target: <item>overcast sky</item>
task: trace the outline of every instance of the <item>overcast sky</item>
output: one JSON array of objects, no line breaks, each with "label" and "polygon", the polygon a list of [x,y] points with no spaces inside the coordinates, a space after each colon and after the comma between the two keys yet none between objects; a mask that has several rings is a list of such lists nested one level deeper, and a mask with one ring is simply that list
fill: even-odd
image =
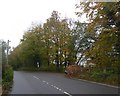
[{"label": "overcast sky", "polygon": [[2,39],[6,41],[8,40],[12,41],[10,42],[10,46],[15,47],[19,44],[19,42],[23,35],[25,31],[26,30],[31,26],[32,22],[37,22],[43,23],[50,17],[53,10],[57,11],[62,14],[60,15],[63,17],[73,18],[77,18],[77,17],[74,12],[75,12],[75,4],[78,3],[78,0],[0,0],[0,39]]}]

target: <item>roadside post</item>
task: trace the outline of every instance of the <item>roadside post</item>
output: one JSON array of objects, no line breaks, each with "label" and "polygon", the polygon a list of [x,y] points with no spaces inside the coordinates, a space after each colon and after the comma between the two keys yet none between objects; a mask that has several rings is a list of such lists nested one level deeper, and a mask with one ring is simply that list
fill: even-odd
[{"label": "roadside post", "polygon": [[39,69],[40,65],[39,67],[39,62],[37,62],[37,66]]}]

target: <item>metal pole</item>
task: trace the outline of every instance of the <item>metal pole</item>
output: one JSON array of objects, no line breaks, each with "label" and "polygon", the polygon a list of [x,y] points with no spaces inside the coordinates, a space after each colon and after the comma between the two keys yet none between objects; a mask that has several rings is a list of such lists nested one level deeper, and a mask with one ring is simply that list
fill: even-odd
[{"label": "metal pole", "polygon": [[8,40],[7,43],[7,66],[8,64],[8,59],[9,47],[9,42],[12,42]]}]

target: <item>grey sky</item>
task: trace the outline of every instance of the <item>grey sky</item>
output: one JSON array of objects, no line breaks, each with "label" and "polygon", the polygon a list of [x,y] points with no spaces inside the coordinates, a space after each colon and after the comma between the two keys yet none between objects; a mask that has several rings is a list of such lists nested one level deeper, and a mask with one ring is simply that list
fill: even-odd
[{"label": "grey sky", "polygon": [[16,46],[20,43],[19,42],[23,35],[26,29],[27,30],[29,28],[33,21],[34,22],[39,22],[44,23],[46,19],[47,19],[51,16],[51,12],[54,10],[55,10],[62,14],[60,15],[63,17],[73,18],[77,18],[78,17],[74,14],[75,10],[75,4],[78,3],[78,0],[0,0],[0,27],[0,39],[2,39],[6,41],[9,39],[11,41],[10,44],[10,45],[15,47]]}]

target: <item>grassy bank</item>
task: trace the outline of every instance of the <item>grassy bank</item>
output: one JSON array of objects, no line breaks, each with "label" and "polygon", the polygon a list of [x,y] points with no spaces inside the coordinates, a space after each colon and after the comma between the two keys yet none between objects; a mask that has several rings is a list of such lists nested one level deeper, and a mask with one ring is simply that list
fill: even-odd
[{"label": "grassy bank", "polygon": [[120,78],[120,76],[118,72],[110,71],[104,71],[106,72],[102,71],[93,71],[91,72],[82,74],[77,78],[88,80],[97,82],[102,83],[113,85],[118,86],[120,86],[119,76]]}]

